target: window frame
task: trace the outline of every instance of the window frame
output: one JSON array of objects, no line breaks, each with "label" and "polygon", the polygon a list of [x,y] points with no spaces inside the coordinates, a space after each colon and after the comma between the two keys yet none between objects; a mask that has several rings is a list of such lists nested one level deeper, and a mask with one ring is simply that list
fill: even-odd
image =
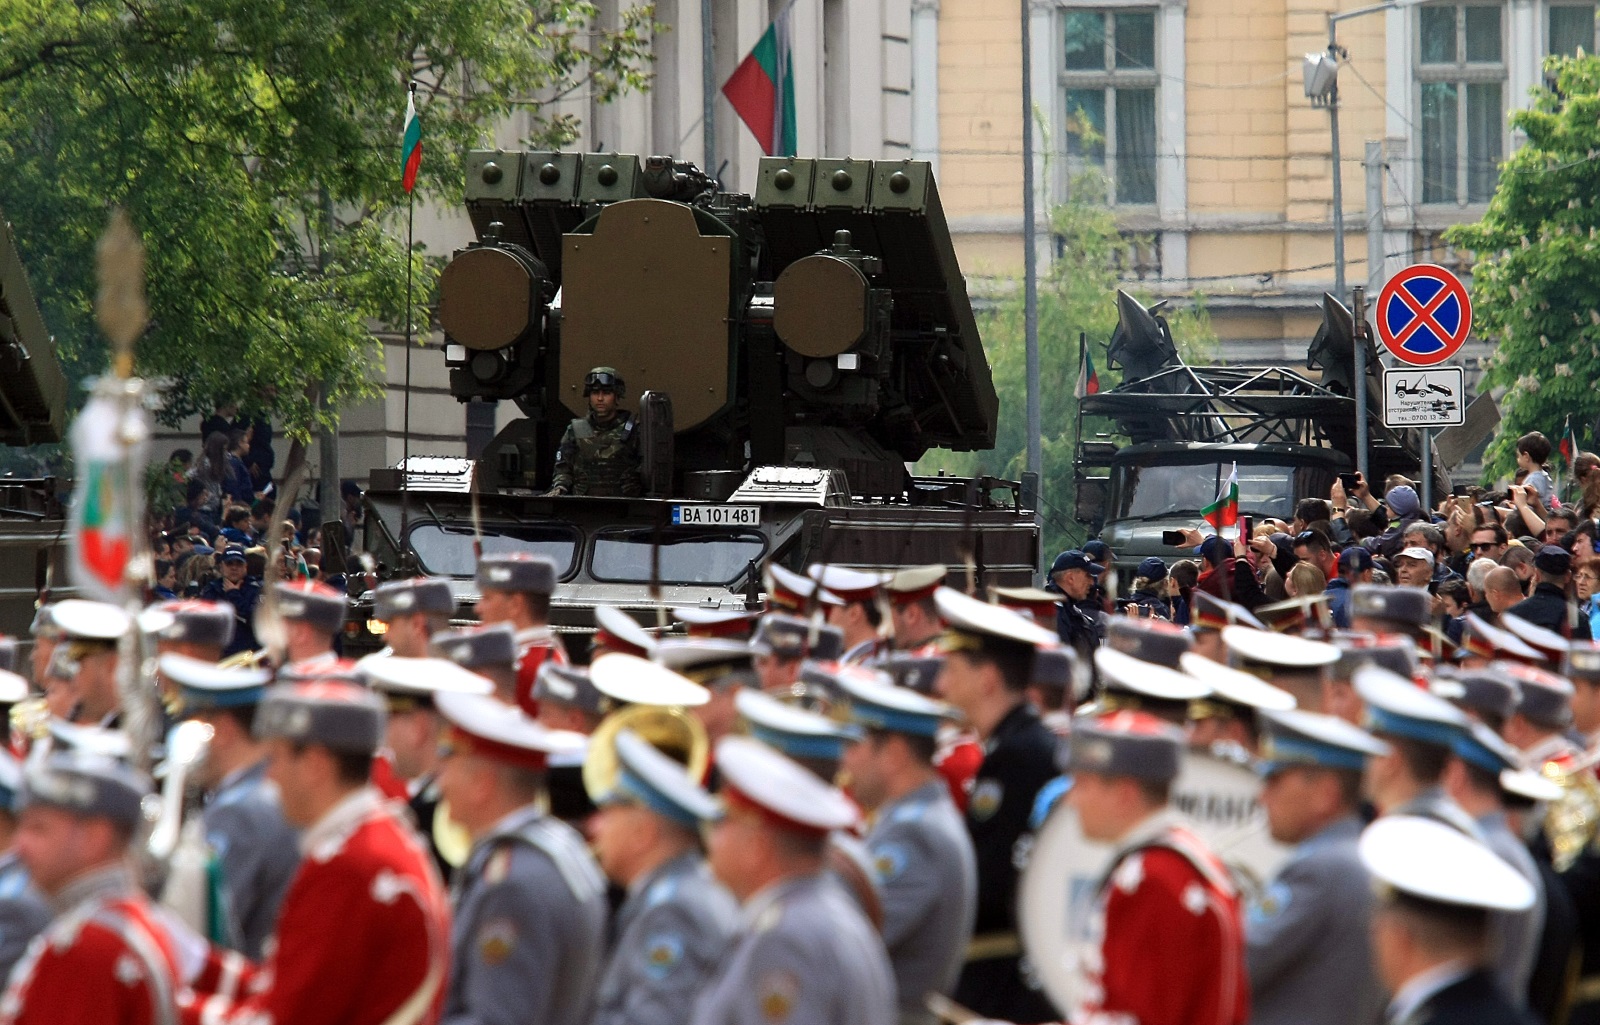
[{"label": "window frame", "polygon": [[[1414,108],[1416,130],[1418,207],[1432,209],[1486,208],[1489,196],[1477,200],[1471,197],[1471,120],[1468,98],[1471,85],[1494,84],[1500,86],[1500,133],[1498,162],[1504,162],[1512,148],[1509,126],[1511,66],[1510,5],[1504,2],[1490,3],[1459,0],[1453,3],[1419,8],[1415,15],[1415,35],[1412,57],[1413,80],[1416,93]],[[1423,153],[1426,148],[1423,126],[1423,107],[1425,86],[1442,83],[1455,86],[1457,91],[1456,110],[1455,198],[1429,201]],[[1455,55],[1451,63],[1423,63],[1423,19],[1428,11],[1451,10],[1455,15]],[[1466,11],[1474,8],[1498,11],[1499,57],[1495,62],[1468,61]]]},{"label": "window frame", "polygon": [[1556,9],[1587,9],[1591,15],[1591,30],[1590,39],[1586,49],[1591,56],[1600,51],[1600,5],[1592,0],[1548,0],[1543,6],[1543,18],[1540,27],[1542,35],[1540,51],[1541,58],[1556,55],[1552,48],[1551,17]]},{"label": "window frame", "polygon": [[[1102,2],[1057,5],[1053,25],[1054,81],[1058,114],[1055,127],[1060,141],[1054,149],[1060,160],[1062,193],[1073,175],[1096,167],[1105,180],[1107,205],[1125,212],[1154,214],[1161,202],[1163,125],[1162,108],[1162,20],[1167,5],[1160,0],[1137,3]],[[1132,202],[1120,200],[1117,194],[1117,164],[1116,97],[1118,90],[1149,89],[1153,93],[1154,131],[1151,199]],[[1096,165],[1092,160],[1068,152],[1067,122],[1073,115],[1066,96],[1073,90],[1100,90],[1105,100],[1103,163]],[[1104,66],[1096,70],[1068,69],[1066,65],[1066,23],[1069,16],[1096,13],[1103,19]],[[1129,14],[1149,14],[1152,19],[1152,68],[1117,68],[1116,63],[1116,16]]]}]

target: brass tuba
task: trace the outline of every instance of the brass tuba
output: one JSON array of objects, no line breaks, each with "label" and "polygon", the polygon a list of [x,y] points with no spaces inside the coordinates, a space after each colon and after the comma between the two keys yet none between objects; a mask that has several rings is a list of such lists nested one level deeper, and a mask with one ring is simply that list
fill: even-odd
[{"label": "brass tuba", "polygon": [[1552,863],[1557,872],[1565,872],[1594,841],[1600,826],[1600,779],[1596,779],[1595,768],[1600,761],[1600,752],[1590,752],[1568,762],[1564,760],[1549,760],[1539,769],[1543,776],[1561,787],[1562,796],[1549,804],[1545,814],[1544,831],[1552,849]]},{"label": "brass tuba", "polygon": [[698,719],[681,708],[649,705],[629,705],[610,714],[600,722],[590,739],[582,770],[583,783],[590,795],[603,795],[614,789],[620,769],[614,740],[623,729],[631,730],[666,755],[685,765],[688,776],[696,782],[703,780],[709,764],[710,750],[709,740],[704,727]]},{"label": "brass tuba", "polygon": [[30,743],[41,740],[49,735],[49,724],[52,717],[47,700],[42,696],[34,696],[15,703],[9,710],[9,723],[12,733]]}]

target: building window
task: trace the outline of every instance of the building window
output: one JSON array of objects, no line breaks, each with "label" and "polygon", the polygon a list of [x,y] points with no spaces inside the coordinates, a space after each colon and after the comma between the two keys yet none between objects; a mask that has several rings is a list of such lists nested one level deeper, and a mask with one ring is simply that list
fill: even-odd
[{"label": "building window", "polygon": [[1069,174],[1097,168],[1104,176],[1110,202],[1124,205],[1155,204],[1157,179],[1157,112],[1156,10],[1124,7],[1113,11],[1075,8],[1064,10],[1060,75],[1065,123],[1062,130]]},{"label": "building window", "polygon": [[1419,62],[1422,199],[1425,204],[1487,203],[1498,181],[1498,165],[1504,156],[1506,71],[1502,8],[1497,5],[1435,5],[1420,9]]},{"label": "building window", "polygon": [[1596,3],[1555,3],[1548,9],[1548,52],[1553,55],[1574,56],[1580,48],[1586,53],[1593,54],[1597,51]]}]

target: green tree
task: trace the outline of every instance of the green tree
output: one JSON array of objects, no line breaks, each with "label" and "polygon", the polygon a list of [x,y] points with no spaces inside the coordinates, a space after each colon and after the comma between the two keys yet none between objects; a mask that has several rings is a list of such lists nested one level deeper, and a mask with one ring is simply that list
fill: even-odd
[{"label": "green tree", "polygon": [[[1149,242],[1120,234],[1114,213],[1104,201],[1104,184],[1091,174],[1074,178],[1070,200],[1050,210],[1050,231],[1058,240],[1057,255],[1038,282],[1042,457],[1041,503],[1045,557],[1084,539],[1086,529],[1074,520],[1073,458],[1078,424],[1076,390],[1080,363],[1079,335],[1085,335],[1103,391],[1114,387],[1121,375],[1106,368],[1105,348],[1118,322],[1114,291],[1121,286],[1149,304],[1149,296],[1122,280],[1120,268],[1132,265],[1137,245]],[[995,449],[985,452],[930,451],[918,464],[918,472],[985,473],[1017,479],[1025,468],[1027,447],[1024,309],[1022,281],[1007,284],[1003,298],[980,316],[979,326],[1001,404]],[[1203,306],[1166,312],[1174,337],[1187,360],[1201,363],[1210,357],[1216,339]],[[1114,429],[1108,421],[1089,417],[1083,424],[1086,437]]]},{"label": "green tree", "polygon": [[546,104],[579,88],[603,98],[647,85],[651,9],[640,6],[609,30],[598,25],[594,5],[570,0],[402,0],[379,3],[313,0],[23,0],[0,6],[0,205],[11,219],[69,373],[76,382],[105,368],[107,356],[93,326],[93,247],[112,205],[127,207],[146,244],[152,324],[136,351],[140,373],[170,381],[163,417],[171,421],[229,398],[280,418],[301,438],[318,420],[318,390],[333,408],[381,390],[382,353],[370,330],[374,324],[403,325],[407,261],[417,275],[418,319],[425,326],[434,268],[405,248],[399,141],[407,81],[417,80],[425,152],[417,197],[460,202],[462,152],[487,143],[510,115],[525,114],[526,146],[551,147],[572,140],[577,125]]},{"label": "green tree", "polygon": [[1511,125],[1525,134],[1527,142],[1502,165],[1499,182],[1481,221],[1451,229],[1447,241],[1477,254],[1472,283],[1475,332],[1494,346],[1481,387],[1507,387],[1501,406],[1503,418],[1486,456],[1486,471],[1491,477],[1514,469],[1516,438],[1537,429],[1556,441],[1569,414],[1581,442],[1600,410],[1600,275],[1600,57],[1581,56],[1550,59],[1546,70],[1555,74],[1556,88],[1536,90],[1531,108],[1512,114]]}]

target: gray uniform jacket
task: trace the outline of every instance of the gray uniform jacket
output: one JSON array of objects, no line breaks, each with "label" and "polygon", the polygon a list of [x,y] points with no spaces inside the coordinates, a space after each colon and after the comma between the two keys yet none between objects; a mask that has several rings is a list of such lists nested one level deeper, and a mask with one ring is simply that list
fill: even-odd
[{"label": "gray uniform jacket", "polygon": [[605,881],[581,837],[573,828],[530,805],[507,816],[474,844],[466,864],[456,874],[453,887],[452,963],[442,1025],[587,1025],[603,953],[606,914]]},{"label": "gray uniform jacket", "polygon": [[1526,1007],[1529,981],[1534,968],[1544,927],[1546,900],[1542,877],[1528,849],[1510,830],[1504,813],[1497,812],[1476,819],[1487,846],[1528,880],[1535,889],[1535,901],[1530,909],[1519,912],[1493,912],[1490,916],[1490,947],[1493,973],[1511,1004],[1519,1008]]},{"label": "gray uniform jacket", "polygon": [[1356,851],[1362,823],[1353,815],[1334,822],[1298,846],[1261,896],[1247,908],[1245,920],[1252,1025],[1369,1025],[1379,1019],[1387,1000],[1376,974],[1368,936],[1374,897],[1368,875]]},{"label": "gray uniform jacket", "polygon": [[202,822],[206,838],[220,864],[230,945],[257,962],[263,958],[263,946],[274,932],[281,904],[300,863],[298,832],[284,820],[276,791],[267,781],[265,760],[227,776],[202,809]]},{"label": "gray uniform jacket", "polygon": [[53,916],[43,897],[32,884],[28,872],[13,852],[0,856],[0,978],[8,977],[13,967],[23,955],[32,939],[48,926]]},{"label": "gray uniform jacket", "polygon": [[599,984],[595,1025],[682,1025],[689,1020],[696,997],[716,971],[739,925],[737,901],[713,878],[699,854],[686,853],[666,863],[633,886],[618,913],[616,928],[618,939]]},{"label": "gray uniform jacket", "polygon": [[883,945],[856,905],[824,872],[781,880],[752,897],[744,906],[740,932],[719,976],[700,997],[691,1020],[696,1025],[891,1025],[896,1021],[894,981]]},{"label": "gray uniform jacket", "polygon": [[932,990],[948,996],[957,982],[976,913],[977,888],[975,854],[962,816],[955,806],[943,779],[936,779],[881,808],[866,841],[883,894],[883,937],[894,972],[902,1021],[934,1022],[936,1018],[925,1007],[925,995]]}]

